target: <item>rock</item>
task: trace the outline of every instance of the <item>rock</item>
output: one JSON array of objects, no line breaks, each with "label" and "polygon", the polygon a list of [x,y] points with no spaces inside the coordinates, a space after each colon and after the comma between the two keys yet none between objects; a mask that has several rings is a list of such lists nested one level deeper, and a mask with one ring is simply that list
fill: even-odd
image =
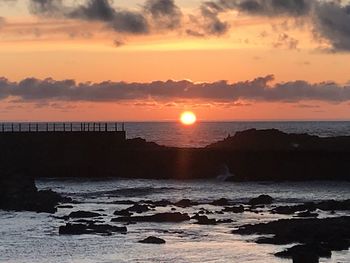
[{"label": "rock", "polygon": [[141,213],[149,211],[151,209],[146,205],[134,204],[134,205],[126,209],[127,211],[131,212],[135,212],[140,214]]},{"label": "rock", "polygon": [[226,207],[221,211],[226,212],[239,213],[243,213],[244,211],[244,207],[241,205],[239,206]]},{"label": "rock", "polygon": [[60,203],[72,201],[70,198],[65,198],[58,194],[50,190],[38,191],[35,185],[34,179],[30,177],[19,174],[6,175],[8,176],[0,175],[0,209],[8,210],[23,211],[30,211],[50,213],[55,213],[57,210],[56,206]]},{"label": "rock", "polygon": [[196,224],[205,225],[215,225],[217,224],[216,219],[210,219],[206,216],[199,216],[199,215],[194,218],[197,220]]},{"label": "rock", "polygon": [[163,239],[152,236],[150,236],[145,239],[139,241],[140,243],[155,244],[164,244],[167,242]]},{"label": "rock", "polygon": [[74,224],[68,223],[64,226],[60,226],[59,229],[59,234],[62,235],[77,235],[86,234],[87,232],[87,226],[83,224]]},{"label": "rock", "polygon": [[222,199],[215,200],[211,203],[212,205],[217,206],[225,206],[229,204],[229,201],[225,198],[220,198]]},{"label": "rock", "polygon": [[121,227],[113,226],[105,224],[97,224],[93,223],[85,224],[74,224],[68,223],[64,226],[60,226],[59,229],[59,234],[64,235],[72,235],[93,234],[104,234],[109,235],[115,232],[118,232],[123,233],[127,232],[127,228],[125,227]]},{"label": "rock", "polygon": [[261,195],[256,198],[252,198],[249,202],[249,205],[255,206],[258,205],[265,205],[272,204],[272,203],[274,200],[271,196],[267,195]]},{"label": "rock", "polygon": [[56,207],[56,208],[67,209],[71,209],[74,207],[71,205],[59,205],[57,206]]},{"label": "rock", "polygon": [[198,205],[198,203],[194,202],[190,201],[192,200],[187,199],[183,199],[173,204],[175,205],[175,206],[183,208],[192,207],[190,206]]},{"label": "rock", "polygon": [[309,211],[305,211],[297,213],[295,217],[309,218],[312,217],[318,217],[318,213],[313,213]]},{"label": "rock", "polygon": [[332,253],[330,249],[326,248],[322,245],[318,244],[304,244],[302,245],[297,245],[287,249],[281,252],[276,253],[275,256],[283,258],[292,258],[294,263],[295,262],[300,263],[306,263],[304,262],[311,263],[316,262],[318,263],[320,257],[329,258],[331,257]]},{"label": "rock", "polygon": [[133,213],[130,212],[130,211],[123,209],[125,210],[116,211],[112,214],[117,215],[130,217]]},{"label": "rock", "polygon": [[70,218],[88,218],[97,217],[101,216],[101,214],[93,212],[85,211],[74,211],[76,212],[71,212],[69,215]]},{"label": "rock", "polygon": [[187,221],[191,218],[187,215],[189,214],[176,212],[174,213],[160,213],[152,215],[145,216],[141,216],[121,217],[114,218],[110,221],[115,222],[174,222],[172,223]]},{"label": "rock", "polygon": [[[234,233],[246,235],[254,234],[263,235],[272,235],[272,237],[262,237],[256,240],[257,243],[282,245],[294,243],[311,244],[317,248],[322,247],[322,250],[316,250],[319,257],[324,257],[324,251],[339,250],[347,250],[350,246],[350,217],[314,219],[311,218],[307,219],[285,219],[262,224],[248,225],[243,226],[232,232]],[[295,248],[299,250],[303,248]]]}]

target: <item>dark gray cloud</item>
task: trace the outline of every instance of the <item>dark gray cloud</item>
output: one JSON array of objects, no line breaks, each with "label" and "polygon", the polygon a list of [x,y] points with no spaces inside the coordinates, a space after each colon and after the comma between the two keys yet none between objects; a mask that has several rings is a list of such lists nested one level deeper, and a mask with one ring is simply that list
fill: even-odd
[{"label": "dark gray cloud", "polygon": [[342,5],[337,1],[335,2],[320,2],[315,6],[314,20],[315,30],[316,34],[323,38],[327,39],[331,44],[334,51],[350,51],[350,4],[346,5]]},{"label": "dark gray cloud", "polygon": [[279,102],[300,102],[313,100],[337,103],[350,101],[350,85],[344,86],[331,82],[325,82],[314,84],[309,83],[305,81],[296,81],[270,84],[274,77],[270,75],[265,77],[260,77],[253,80],[233,83],[231,84],[225,81],[221,81],[210,83],[195,83],[188,81],[157,81],[149,83],[136,83],[114,82],[109,81],[98,83],[77,83],[73,80],[68,80],[58,81],[51,79],[40,80],[35,78],[28,78],[18,82],[11,82],[5,78],[0,78],[0,99],[15,98],[20,101],[38,102],[39,101],[70,101],[111,102],[141,100],[146,100],[151,98],[155,101],[163,101],[182,100],[189,99],[194,100],[198,99],[211,102],[225,102],[230,103],[242,100]]},{"label": "dark gray cloud", "polygon": [[106,23],[107,26],[118,32],[134,34],[143,34],[148,32],[149,30],[148,22],[142,13],[119,9],[112,6],[110,0],[87,0],[83,4],[76,6],[65,6],[62,0],[30,0],[30,10],[33,14],[41,16],[64,18],[85,20],[88,21],[98,21]]},{"label": "dark gray cloud", "polygon": [[152,19],[156,24],[158,28],[167,29],[174,29],[178,28],[181,24],[182,16],[182,12],[180,8],[176,5],[174,0],[146,0],[144,7],[145,12],[151,15]]},{"label": "dark gray cloud", "polygon": [[229,27],[228,23],[219,18],[220,14],[233,10],[252,15],[275,17],[279,16],[298,17],[303,16],[309,13],[315,0],[216,0],[214,1],[208,1],[201,4],[201,13],[205,21],[204,25],[204,30],[207,34],[220,35],[224,34],[228,31]]},{"label": "dark gray cloud", "polygon": [[314,1],[312,0],[217,0],[223,10],[233,9],[250,14],[256,15],[271,16],[302,16],[306,14],[311,10],[311,6]]}]

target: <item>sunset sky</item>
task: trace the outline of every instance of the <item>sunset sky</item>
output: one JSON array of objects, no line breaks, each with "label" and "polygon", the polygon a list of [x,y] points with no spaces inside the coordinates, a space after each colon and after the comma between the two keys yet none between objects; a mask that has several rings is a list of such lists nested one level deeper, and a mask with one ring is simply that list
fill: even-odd
[{"label": "sunset sky", "polygon": [[176,120],[183,110],[194,111],[200,121],[237,120],[350,120],[350,1],[304,0],[146,0],[0,0],[0,120],[26,121],[95,120],[154,121]]}]

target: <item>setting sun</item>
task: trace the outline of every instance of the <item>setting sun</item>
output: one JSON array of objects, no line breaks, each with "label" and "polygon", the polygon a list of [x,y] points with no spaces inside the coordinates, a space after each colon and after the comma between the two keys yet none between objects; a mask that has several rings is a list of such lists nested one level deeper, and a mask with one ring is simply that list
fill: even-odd
[{"label": "setting sun", "polygon": [[193,125],[196,121],[197,120],[196,115],[192,112],[188,111],[181,113],[180,119],[181,123],[185,125]]}]

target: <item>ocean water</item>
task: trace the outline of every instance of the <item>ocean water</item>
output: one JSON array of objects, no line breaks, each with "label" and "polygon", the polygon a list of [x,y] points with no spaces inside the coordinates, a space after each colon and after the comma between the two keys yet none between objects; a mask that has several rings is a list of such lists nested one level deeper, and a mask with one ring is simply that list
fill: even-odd
[{"label": "ocean water", "polygon": [[185,126],[177,122],[158,122],[140,123],[136,122],[132,123],[126,123],[125,126],[128,138],[142,137],[147,140],[156,142],[160,144],[169,146],[192,147],[201,147],[225,138],[230,135],[234,135],[235,132],[253,128],[260,129],[269,129],[274,128],[289,133],[306,133],[323,137],[330,136],[350,136],[350,122],[314,122],[307,121],[303,122],[199,122],[192,126]]},{"label": "ocean water", "polygon": [[[16,212],[0,211],[0,263],[121,263],[137,262],[142,263],[160,262],[189,263],[209,262],[214,263],[239,263],[243,262],[258,263],[276,263],[291,262],[291,260],[277,258],[273,254],[290,246],[261,245],[253,242],[256,236],[245,236],[235,235],[230,232],[238,226],[249,223],[266,222],[291,216],[276,215],[263,210],[259,213],[245,212],[241,214],[212,214],[208,218],[225,219],[231,218],[233,223],[210,226],[196,225],[193,221],[175,224],[169,223],[140,223],[127,225],[128,230],[127,234],[114,234],[110,236],[89,235],[73,236],[63,236],[58,234],[58,228],[66,222],[51,215],[28,212]],[[78,210],[93,211],[101,210],[102,219],[106,224],[123,225],[110,222],[114,211],[126,208],[129,205],[117,205],[115,201],[128,200],[136,201],[147,200],[158,201],[164,199],[175,201],[185,198],[198,201],[200,205],[184,209],[176,208],[180,212],[185,212],[192,215],[202,207],[214,212],[222,208],[204,204],[223,197],[235,203],[243,203],[261,194],[268,194],[275,198],[277,205],[334,199],[341,200],[350,198],[350,182],[299,182],[229,183],[218,180],[182,181],[110,179],[99,180],[73,179],[65,180],[52,178],[36,181],[38,189],[51,189],[74,199],[73,209],[59,208],[55,216],[62,216]],[[125,123],[128,138],[141,137],[166,145],[199,147],[224,138],[229,134],[249,128],[277,128],[287,132],[309,133],[321,136],[350,135],[350,122],[270,122],[236,122],[232,123],[199,123],[191,127],[184,127],[176,123]],[[321,262],[336,263],[350,262],[350,251],[334,252],[331,259],[321,259]],[[166,239],[166,244],[162,245],[141,244],[138,241],[152,235]],[[350,215],[349,211],[332,214],[320,211],[320,217]],[[170,211],[172,206],[145,213],[150,213]]]},{"label": "ocean water", "polygon": [[[165,223],[140,223],[128,225],[128,233],[109,236],[86,235],[78,236],[59,236],[58,231],[59,226],[64,225],[64,221],[55,218],[51,215],[26,212],[8,212],[0,211],[0,262],[24,263],[29,262],[75,263],[96,262],[106,263],[157,262],[191,263],[206,262],[223,262],[282,263],[291,261],[277,258],[272,254],[289,246],[259,245],[252,242],[256,237],[235,235],[231,233],[232,229],[240,225],[248,223],[267,222],[289,216],[274,215],[264,211],[258,214],[247,212],[240,214],[209,215],[210,218],[224,219],[231,218],[234,223],[211,226],[196,225],[193,221],[175,224]],[[148,199],[155,201],[165,199],[176,201],[185,198],[205,203],[224,197],[238,203],[244,202],[262,193],[268,194],[276,199],[276,204],[293,204],[312,200],[343,199],[350,198],[350,183],[337,182],[289,183],[228,183],[217,181],[192,181],[186,182],[172,181],[112,179],[108,180],[63,180],[48,179],[36,181],[40,189],[51,189],[73,198],[79,204],[73,204],[74,209],[59,209],[55,216],[67,215],[72,211],[82,210],[91,211],[102,209],[102,220],[110,224],[121,225],[110,222],[114,211],[122,209],[129,206],[113,204],[115,201],[126,200],[138,201]],[[158,236],[166,240],[166,245],[153,245],[137,243],[138,241],[150,235]],[[334,252],[332,259],[322,259],[322,262],[350,262],[350,252]],[[184,212],[191,214],[203,207],[211,211],[219,211],[219,207],[204,204],[186,209],[177,208],[177,211]],[[321,213],[320,217],[347,215],[347,212],[333,214]],[[157,212],[170,211],[171,207],[157,208]]]}]

